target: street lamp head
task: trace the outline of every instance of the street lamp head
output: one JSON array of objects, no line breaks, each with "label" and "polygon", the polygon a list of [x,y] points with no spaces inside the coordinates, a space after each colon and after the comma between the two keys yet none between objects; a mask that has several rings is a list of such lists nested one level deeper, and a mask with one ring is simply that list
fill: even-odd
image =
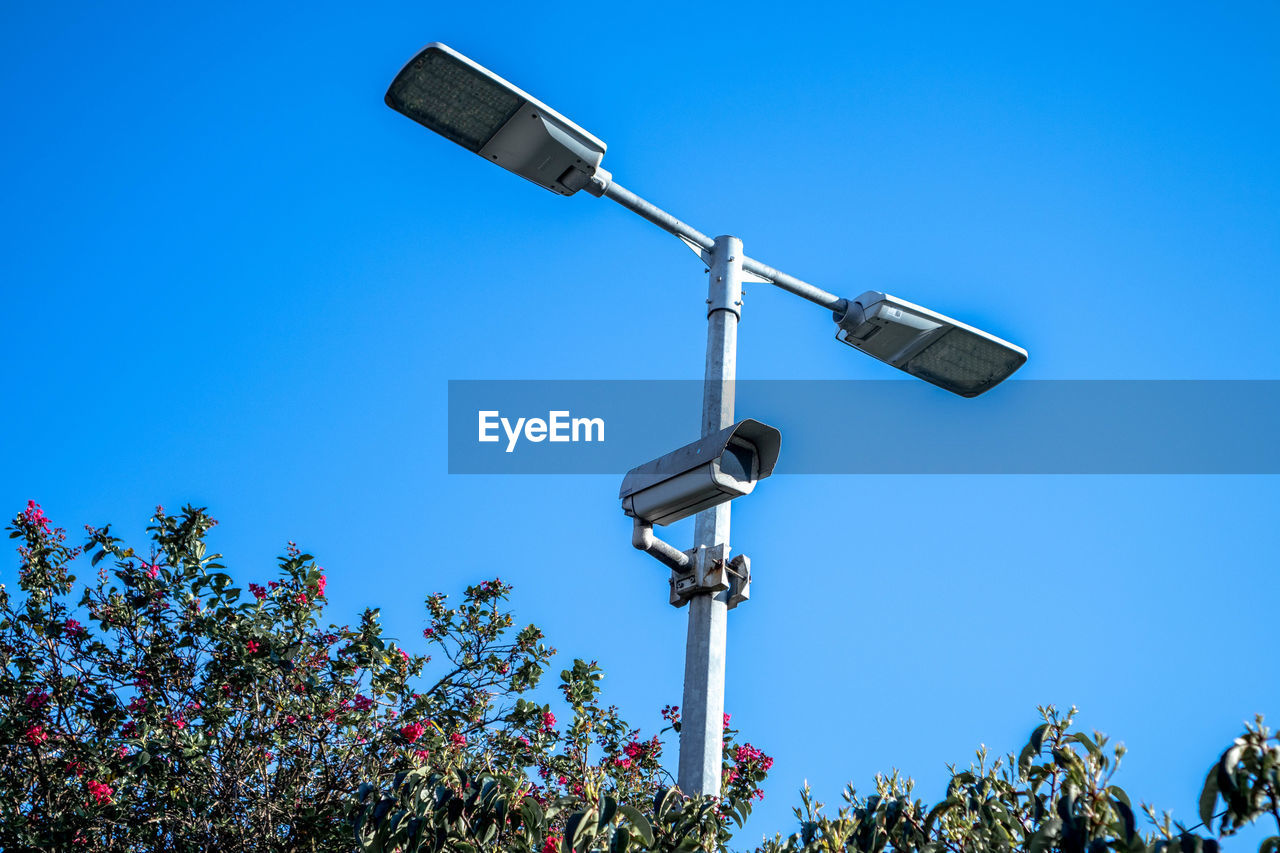
[{"label": "street lamp head", "polygon": [[568,196],[587,185],[598,168],[606,149],[605,143],[502,78],[441,43],[431,43],[400,70],[384,97],[388,106],[471,151],[551,191]]},{"label": "street lamp head", "polygon": [[1003,381],[1027,361],[1027,351],[995,336],[909,302],[875,291],[869,291],[849,302],[845,312],[835,312],[838,340],[908,373],[964,397],[978,396]]}]

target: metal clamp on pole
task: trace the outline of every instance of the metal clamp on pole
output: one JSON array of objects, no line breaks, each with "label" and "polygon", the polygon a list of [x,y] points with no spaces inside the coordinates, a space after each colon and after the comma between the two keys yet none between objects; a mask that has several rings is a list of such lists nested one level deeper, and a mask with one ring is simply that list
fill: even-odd
[{"label": "metal clamp on pole", "polygon": [[729,549],[726,545],[719,544],[712,546],[701,545],[685,553],[691,557],[691,565],[683,571],[673,570],[670,580],[670,605],[679,608],[685,606],[692,597],[731,589],[731,581],[727,569],[726,557]]},{"label": "metal clamp on pole", "polygon": [[727,609],[733,609],[741,603],[750,599],[751,562],[749,557],[739,554],[729,561],[727,565],[727,571],[729,578],[729,597],[727,603]]}]

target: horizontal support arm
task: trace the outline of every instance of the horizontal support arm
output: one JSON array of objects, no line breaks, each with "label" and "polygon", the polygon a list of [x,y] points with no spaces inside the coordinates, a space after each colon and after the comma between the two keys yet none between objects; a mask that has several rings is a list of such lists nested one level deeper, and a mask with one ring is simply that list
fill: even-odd
[{"label": "horizontal support arm", "polygon": [[[690,244],[709,252],[714,250],[715,240],[614,182],[610,173],[599,168],[586,190],[595,196],[609,198]],[[785,290],[838,313],[844,313],[849,303],[840,297],[749,257],[742,258],[743,269]]]},{"label": "horizontal support arm", "polygon": [[701,232],[610,180],[606,185],[602,195],[636,213],[668,232],[688,240],[709,252],[714,249],[714,240]]},{"label": "horizontal support arm", "polygon": [[765,279],[780,288],[836,312],[843,313],[848,308],[848,301],[836,295],[787,274],[750,257],[743,257],[743,269]]}]

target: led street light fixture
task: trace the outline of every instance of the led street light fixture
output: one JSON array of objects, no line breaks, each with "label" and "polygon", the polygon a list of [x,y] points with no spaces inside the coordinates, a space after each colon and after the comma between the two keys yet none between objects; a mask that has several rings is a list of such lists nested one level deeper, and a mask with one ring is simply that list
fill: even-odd
[{"label": "led street light fixture", "polygon": [[479,155],[551,191],[568,196],[587,185],[599,165],[606,150],[606,144],[507,81],[441,43],[431,43],[416,56],[397,75],[384,98],[388,106]]},{"label": "led street light fixture", "polygon": [[624,478],[619,495],[625,513],[649,524],[666,525],[753,491],[757,481],[771,475],[779,454],[781,438],[777,429],[752,419],[746,419],[629,471]]},{"label": "led street light fixture", "polygon": [[846,311],[833,315],[838,325],[837,339],[880,360],[953,393],[966,397],[978,396],[1003,381],[1026,362],[1027,354],[1025,350],[995,336],[919,306],[880,292],[868,291],[850,302]]}]

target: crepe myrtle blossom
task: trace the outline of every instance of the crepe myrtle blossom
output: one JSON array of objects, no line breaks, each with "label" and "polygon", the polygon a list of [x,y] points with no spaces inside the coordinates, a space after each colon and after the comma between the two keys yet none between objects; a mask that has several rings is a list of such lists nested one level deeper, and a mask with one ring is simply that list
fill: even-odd
[{"label": "crepe myrtle blossom", "polygon": [[97,780],[90,780],[87,784],[87,788],[94,803],[102,805],[111,803],[111,798],[114,792],[110,786]]},{"label": "crepe myrtle blossom", "polygon": [[26,523],[34,527],[39,527],[48,533],[50,529],[50,521],[44,513],[40,505],[33,500],[28,500],[26,510],[21,514]]}]

